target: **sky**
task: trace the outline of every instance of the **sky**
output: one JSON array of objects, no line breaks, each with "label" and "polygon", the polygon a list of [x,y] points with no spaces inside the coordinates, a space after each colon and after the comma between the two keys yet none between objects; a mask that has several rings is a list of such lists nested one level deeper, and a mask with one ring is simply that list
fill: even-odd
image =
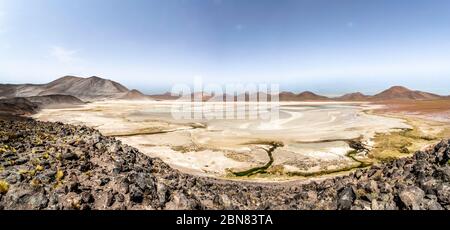
[{"label": "sky", "polygon": [[450,1],[446,0],[126,0],[0,0],[0,83],[45,83],[65,75],[74,75],[84,77],[97,76],[117,81],[130,88],[135,88],[147,93],[169,91],[173,84],[186,83],[192,84],[194,77],[201,77],[205,83],[269,83],[280,84],[281,89],[297,92],[308,90],[327,95],[338,95],[346,92],[357,91],[372,94],[393,85],[402,85],[415,89],[450,95]]}]

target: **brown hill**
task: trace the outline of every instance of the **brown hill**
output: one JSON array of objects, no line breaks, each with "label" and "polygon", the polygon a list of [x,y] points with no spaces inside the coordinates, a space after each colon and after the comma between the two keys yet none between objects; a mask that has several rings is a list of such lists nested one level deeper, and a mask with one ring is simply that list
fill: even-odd
[{"label": "brown hill", "polygon": [[341,101],[366,101],[370,99],[371,97],[367,95],[363,94],[359,92],[355,92],[357,93],[352,93],[346,94],[342,96],[334,98],[335,99]]},{"label": "brown hill", "polygon": [[297,95],[291,92],[282,92],[280,93],[279,94],[279,100],[282,101],[295,101]]},{"label": "brown hill", "polygon": [[319,101],[332,100],[329,98],[324,96],[318,95],[314,93],[309,91],[306,91],[299,94],[295,94],[291,92],[281,92],[279,95],[279,100],[282,101]]},{"label": "brown hill", "polygon": [[135,89],[133,89],[125,94],[124,96],[120,97],[120,99],[127,100],[151,100],[153,99],[145,95],[139,91]]},{"label": "brown hill", "polygon": [[0,85],[0,97],[5,97],[9,98],[16,97],[26,97],[52,95],[71,95],[86,101],[92,100],[120,98],[130,91],[127,88],[117,82],[97,77],[84,78],[71,76],[65,76],[49,83],[37,85],[37,84]]},{"label": "brown hill", "polygon": [[321,100],[329,100],[329,98],[324,96],[318,95],[314,93],[309,91],[305,91],[297,95],[297,98],[302,101],[306,101]]},{"label": "brown hill", "polygon": [[442,99],[443,97],[439,95],[420,91],[414,91],[404,87],[400,86],[394,86],[380,93],[373,96],[372,99],[375,100],[429,100]]},{"label": "brown hill", "polygon": [[86,100],[109,98],[116,98],[120,97],[129,92],[127,88],[120,84],[116,82],[110,80],[104,79],[97,77],[82,78],[70,76],[66,76],[50,83],[46,85],[44,90],[38,96],[57,94],[61,94],[70,95]]}]

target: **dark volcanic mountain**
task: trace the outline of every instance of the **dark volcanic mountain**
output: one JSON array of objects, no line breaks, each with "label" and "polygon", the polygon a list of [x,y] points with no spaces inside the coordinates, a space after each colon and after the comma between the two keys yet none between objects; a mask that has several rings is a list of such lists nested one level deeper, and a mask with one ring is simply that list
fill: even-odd
[{"label": "dark volcanic mountain", "polygon": [[[96,77],[83,78],[71,76],[66,76],[46,84],[24,84],[14,85],[10,84],[6,85],[0,85],[0,97],[12,98],[13,97],[30,97],[35,96],[58,95],[70,95],[86,101],[106,99],[115,99],[123,97],[130,93],[130,90],[118,83],[113,81]],[[136,91],[131,93],[136,95]]]},{"label": "dark volcanic mountain", "polygon": [[71,107],[84,104],[84,102],[77,98],[73,96],[67,95],[50,95],[46,96],[21,97],[9,98],[4,99],[0,99],[0,114],[23,115],[27,115],[32,114],[36,112],[40,109],[47,108],[56,108]]},{"label": "dark volcanic mountain", "polygon": [[59,108],[67,106],[81,105],[85,103],[79,99],[73,96],[67,95],[48,95],[44,96],[39,96],[27,97],[26,99],[33,103],[34,103],[40,108]]},{"label": "dark volcanic mountain", "polygon": [[38,105],[24,98],[10,98],[6,99],[0,99],[0,115],[3,114],[19,115],[30,114],[34,113],[39,110],[38,109]]},{"label": "dark volcanic mountain", "polygon": [[372,99],[375,100],[429,100],[442,99],[443,97],[439,95],[434,94],[420,91],[414,91],[404,87],[400,86],[394,86],[378,94],[374,95]]}]

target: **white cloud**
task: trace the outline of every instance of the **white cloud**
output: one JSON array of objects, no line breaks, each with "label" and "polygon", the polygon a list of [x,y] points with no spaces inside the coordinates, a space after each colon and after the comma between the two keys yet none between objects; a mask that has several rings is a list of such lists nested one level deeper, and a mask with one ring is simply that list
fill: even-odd
[{"label": "white cloud", "polygon": [[78,51],[76,50],[70,50],[60,46],[52,46],[50,50],[50,55],[56,59],[58,61],[62,63],[71,63],[75,61],[79,60],[76,56],[76,55]]}]

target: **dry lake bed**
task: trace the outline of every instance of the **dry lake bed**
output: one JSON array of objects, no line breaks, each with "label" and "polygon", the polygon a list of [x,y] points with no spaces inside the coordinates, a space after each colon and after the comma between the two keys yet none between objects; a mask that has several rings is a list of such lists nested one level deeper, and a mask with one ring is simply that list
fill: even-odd
[{"label": "dry lake bed", "polygon": [[172,109],[176,102],[166,101],[105,101],[91,103],[76,108],[54,109],[45,109],[33,116],[40,121],[59,121],[64,123],[86,125],[100,130],[104,135],[115,136],[124,143],[136,147],[142,152],[152,157],[158,157],[173,167],[181,171],[193,174],[233,179],[262,180],[274,181],[336,173],[366,166],[369,152],[374,146],[374,136],[413,129],[404,119],[371,114],[367,112],[377,106],[365,103],[325,102],[281,102],[278,107],[280,116],[275,120],[255,119],[174,119]]}]

